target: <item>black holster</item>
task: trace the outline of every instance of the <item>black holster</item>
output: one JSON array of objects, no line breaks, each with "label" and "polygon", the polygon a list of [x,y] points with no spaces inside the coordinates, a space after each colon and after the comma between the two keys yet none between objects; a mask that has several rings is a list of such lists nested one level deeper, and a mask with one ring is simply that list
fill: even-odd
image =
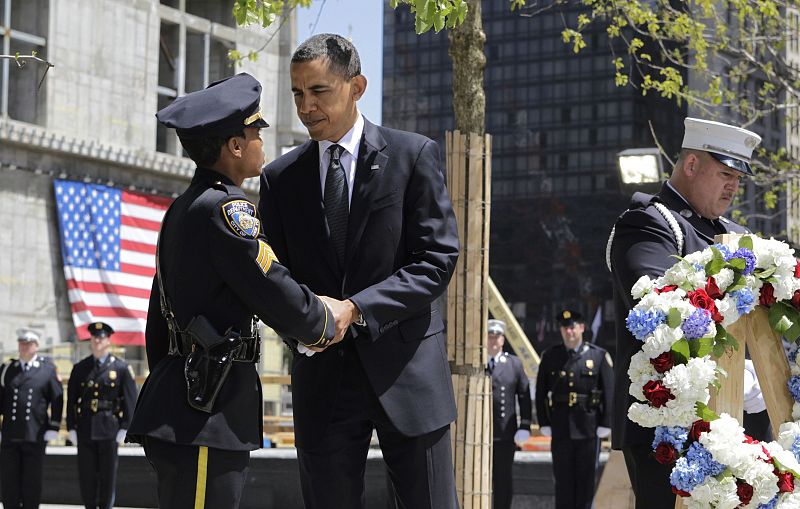
[{"label": "black holster", "polygon": [[220,336],[207,319],[201,315],[197,315],[191,320],[184,332],[192,337],[194,341],[192,350],[188,355],[185,362],[184,374],[187,385],[187,398],[190,406],[204,412],[210,413],[217,397],[230,371],[234,358],[242,347],[242,341],[241,334],[231,328]]},{"label": "black holster", "polygon": [[597,409],[601,407],[603,403],[603,390],[598,389],[591,390],[588,408],[589,410],[593,410]]}]

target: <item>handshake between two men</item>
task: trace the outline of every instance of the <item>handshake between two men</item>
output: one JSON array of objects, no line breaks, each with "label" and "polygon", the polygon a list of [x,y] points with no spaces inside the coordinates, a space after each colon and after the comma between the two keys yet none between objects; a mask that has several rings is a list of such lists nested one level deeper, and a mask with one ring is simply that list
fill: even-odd
[{"label": "handshake between two men", "polygon": [[326,348],[341,341],[350,326],[362,320],[360,311],[350,299],[342,301],[331,297],[323,296],[318,296],[330,311],[333,316],[335,323],[335,334],[332,340],[323,346],[307,346],[300,343],[297,344],[297,349],[299,353],[311,356],[315,353],[323,351]]}]

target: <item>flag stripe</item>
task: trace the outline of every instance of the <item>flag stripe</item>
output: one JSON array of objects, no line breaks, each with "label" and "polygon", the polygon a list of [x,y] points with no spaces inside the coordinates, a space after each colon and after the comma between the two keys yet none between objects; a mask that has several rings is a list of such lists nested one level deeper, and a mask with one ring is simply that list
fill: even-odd
[{"label": "flag stripe", "polygon": [[113,285],[106,283],[99,283],[80,281],[74,279],[70,279],[66,281],[68,289],[73,289],[93,293],[116,293],[120,295],[149,299],[150,292],[150,288],[145,289],[128,287],[117,285]]},{"label": "flag stripe", "polygon": [[137,265],[129,264],[121,264],[121,269],[127,273],[152,278],[155,274],[155,268],[143,267]]},{"label": "flag stripe", "polygon": [[110,284],[116,287],[124,287],[135,288],[151,290],[153,281],[152,274],[148,277],[121,273],[112,271],[101,271],[97,269],[85,269],[69,267],[69,271],[65,270],[67,280],[73,279],[82,282],[89,282]]},{"label": "flag stripe", "polygon": [[120,229],[120,237],[123,239],[150,244],[155,246],[157,244],[158,236],[158,231],[154,231],[142,228],[137,228],[132,226],[122,225]]},{"label": "flag stripe", "polygon": [[134,251],[142,253],[147,253],[154,256],[156,253],[156,246],[151,244],[138,242],[126,239],[122,239],[120,243],[122,250]]},{"label": "flag stripe", "polygon": [[94,306],[107,307],[120,307],[143,311],[147,311],[149,304],[149,299],[145,299],[114,294],[83,292],[79,290],[68,290],[68,297],[70,302],[83,302],[89,310]]},{"label": "flag stripe", "polygon": [[131,309],[116,307],[107,307],[93,306],[89,309],[84,302],[75,302],[71,304],[74,311],[89,311],[96,316],[100,316],[118,318],[124,318],[147,319],[147,311],[138,311]]},{"label": "flag stripe", "polygon": [[157,232],[160,227],[160,222],[152,221],[140,218],[129,216],[123,214],[121,218],[121,225],[146,230],[150,232],[154,231]]},{"label": "flag stripe", "polygon": [[123,264],[127,263],[144,267],[148,267],[155,270],[155,258],[153,255],[140,253],[123,249],[120,254],[120,260]]}]

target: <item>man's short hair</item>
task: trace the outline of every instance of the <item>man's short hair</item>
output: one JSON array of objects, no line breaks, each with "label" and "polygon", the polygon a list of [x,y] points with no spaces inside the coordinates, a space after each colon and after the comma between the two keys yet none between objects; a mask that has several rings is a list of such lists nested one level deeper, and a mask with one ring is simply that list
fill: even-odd
[{"label": "man's short hair", "polygon": [[214,137],[195,139],[188,139],[180,138],[181,143],[188,156],[196,163],[198,167],[209,168],[215,164],[219,159],[221,149],[231,137],[245,137],[244,130],[222,137]]},{"label": "man's short hair", "polygon": [[345,38],[336,34],[326,33],[313,36],[300,44],[292,56],[291,63],[301,63],[321,59],[327,59],[329,63],[329,68],[331,72],[348,80],[361,74],[361,67],[359,55],[353,44]]}]

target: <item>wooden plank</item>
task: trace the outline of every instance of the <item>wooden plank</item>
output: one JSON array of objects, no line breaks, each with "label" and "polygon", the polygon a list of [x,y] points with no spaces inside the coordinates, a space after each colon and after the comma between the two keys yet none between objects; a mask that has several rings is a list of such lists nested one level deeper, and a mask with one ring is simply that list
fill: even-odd
[{"label": "wooden plank", "polygon": [[477,377],[473,376],[466,376],[467,387],[466,404],[466,433],[464,467],[465,472],[464,489],[464,499],[463,509],[472,509],[473,507],[475,470],[474,457],[476,427],[475,422],[475,407],[477,387]]},{"label": "wooden plank", "polygon": [[484,375],[483,384],[483,396],[482,400],[483,408],[483,454],[481,466],[481,479],[482,509],[491,509],[491,494],[492,488],[491,484],[492,474],[493,435],[492,390],[491,377]]},{"label": "wooden plank", "polygon": [[747,337],[750,333],[748,323],[749,315],[745,315],[726,329],[739,341],[739,349],[726,352],[720,358],[716,359],[717,365],[727,373],[727,377],[721,380],[721,385],[719,391],[711,390],[711,398],[708,406],[718,414],[726,413],[737,419],[741,424],[743,415],[743,381],[745,350],[745,344]]},{"label": "wooden plank", "polygon": [[457,413],[456,426],[455,470],[456,490],[459,495],[459,499],[463,502],[464,496],[464,487],[465,467],[464,463],[466,438],[465,433],[466,405],[466,394],[465,375],[455,375],[457,381],[456,390]]},{"label": "wooden plank", "polygon": [[480,304],[479,300],[482,293],[483,276],[482,272],[483,222],[483,137],[474,135],[470,136],[469,145],[467,176],[467,235],[464,243],[467,257],[466,264],[467,297],[468,301],[467,312],[467,330],[474,331],[465,337],[466,345],[465,365],[480,368],[481,355],[480,346],[484,340],[476,333],[482,329],[481,324],[485,319],[480,312]]},{"label": "wooden plank", "polygon": [[612,450],[603,471],[594,500],[596,509],[634,509],[634,499],[622,451],[616,451]]},{"label": "wooden plank", "polygon": [[456,212],[456,218],[458,222],[458,229],[462,247],[453,278],[455,282],[456,304],[456,317],[455,322],[456,330],[454,359],[456,364],[460,366],[464,364],[464,338],[470,333],[466,330],[465,317],[465,299],[466,295],[464,278],[465,274],[464,243],[466,223],[464,194],[465,196],[465,162],[464,158],[465,144],[465,136],[457,131],[453,134],[456,138],[454,176],[455,189],[453,195],[457,203]]},{"label": "wooden plank", "polygon": [[[455,303],[458,297],[455,291],[448,289],[446,303],[447,308],[446,313],[446,317],[448,326],[447,341],[447,352],[449,361],[454,360],[455,342],[456,333],[455,330]],[[454,144],[454,137],[452,132],[446,130],[445,137],[446,163],[446,168],[448,192],[450,194],[452,203],[453,190],[452,187],[454,171],[454,162],[453,158]],[[453,287],[452,279],[449,288]],[[454,213],[455,211],[455,203],[454,206]]]},{"label": "wooden plank", "polygon": [[[485,134],[485,152],[483,172],[484,187],[483,190],[483,201],[484,205],[483,216],[484,227],[482,244],[483,254],[482,260],[483,266],[483,272],[486,276],[481,289],[481,311],[482,321],[480,325],[480,333],[482,349],[481,356],[481,365],[486,365],[488,361],[487,350],[487,323],[489,308],[489,290],[488,286],[489,276],[490,246],[491,191],[491,153],[492,139],[490,135]],[[489,412],[491,415],[491,406]]]},{"label": "wooden plank", "polygon": [[780,336],[771,328],[768,318],[768,310],[762,306],[758,306],[748,315],[751,332],[747,344],[757,375],[772,426],[773,435],[777,438],[780,425],[785,422],[793,421],[792,416],[793,401],[786,382],[791,374]]},{"label": "wooden plank", "polygon": [[516,319],[500,293],[491,278],[488,279],[489,310],[495,318],[505,321],[506,325],[506,339],[513,348],[519,358],[522,362],[528,377],[535,378],[540,360],[539,356],[533,348],[522,328]]}]

